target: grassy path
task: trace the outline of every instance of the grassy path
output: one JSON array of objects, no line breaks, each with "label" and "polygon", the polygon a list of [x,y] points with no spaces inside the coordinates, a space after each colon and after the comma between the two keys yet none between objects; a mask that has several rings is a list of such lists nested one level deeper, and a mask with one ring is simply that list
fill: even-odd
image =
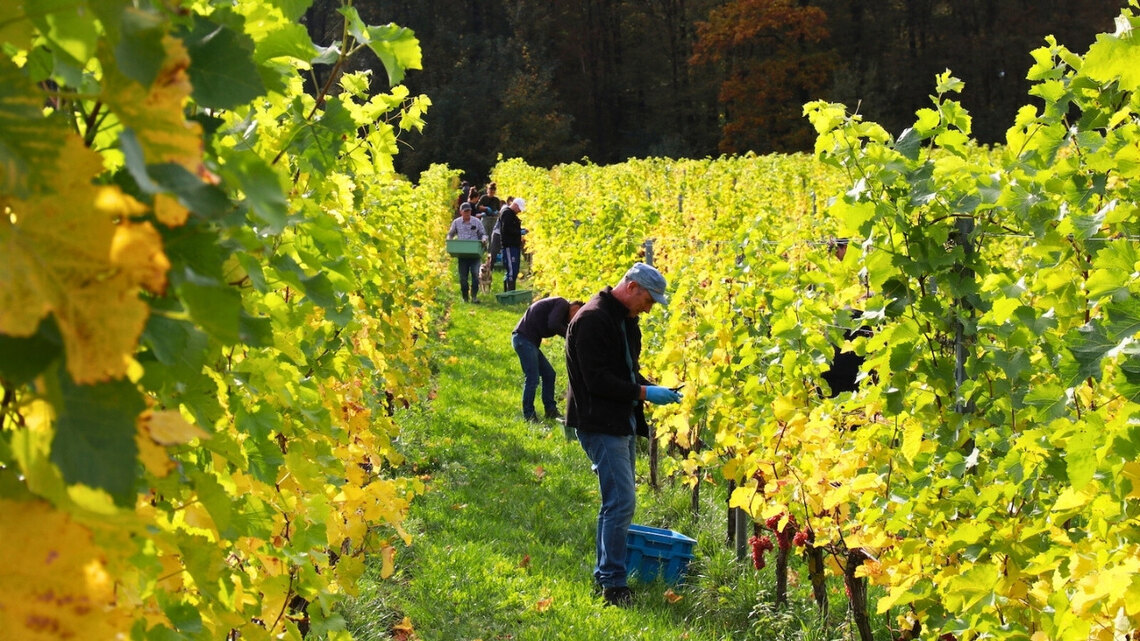
[{"label": "grassy path", "polygon": [[[675,588],[680,600],[665,599],[667,585],[631,583],[638,595],[630,609],[607,608],[593,592],[594,526],[599,494],[586,457],[577,442],[565,439],[560,423],[528,424],[520,418],[521,373],[509,336],[525,306],[500,306],[491,299],[480,305],[455,304],[445,340],[439,344],[436,398],[425,406],[404,412],[402,448],[419,474],[430,476],[428,492],[415,500],[407,527],[415,541],[396,555],[397,573],[387,581],[368,579],[344,613],[358,639],[485,640],[612,640],[834,638],[835,628],[818,637],[800,621],[814,619],[810,608],[768,612],[758,602],[770,587],[747,563],[739,563],[723,543],[723,496],[706,498],[705,524],[695,523],[689,513],[690,492],[680,485],[655,492],[646,487],[647,466],[644,456],[639,460],[639,504],[635,522],[683,531],[699,540],[688,586]],[[561,338],[544,341],[543,349],[558,372],[558,398],[566,390]],[[414,636],[394,629],[406,616],[414,628]]]}]

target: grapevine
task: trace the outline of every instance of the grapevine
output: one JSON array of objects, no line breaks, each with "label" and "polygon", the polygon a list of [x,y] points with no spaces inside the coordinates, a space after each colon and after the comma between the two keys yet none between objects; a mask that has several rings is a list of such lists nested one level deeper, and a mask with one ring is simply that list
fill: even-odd
[{"label": "grapevine", "polygon": [[[298,23],[304,2],[111,3],[82,0],[68,3],[8,2],[0,9],[0,290],[0,555],[9,571],[0,578],[0,628],[17,638],[252,639],[349,636],[333,605],[354,590],[368,554],[382,560],[382,575],[391,575],[397,548],[409,539],[400,525],[421,483],[399,475],[393,406],[417,401],[429,374],[424,344],[442,310],[437,302],[447,263],[439,243],[426,242],[445,224],[455,172],[435,167],[414,187],[391,173],[399,131],[421,127],[429,101],[399,85],[406,71],[419,68],[421,54],[413,33],[394,25],[368,26],[346,2],[343,39],[320,50]],[[369,73],[343,73],[347,58],[368,49],[382,58],[392,88],[372,96]],[[325,65],[334,70],[314,96],[304,90],[304,76]]]},{"label": "grapevine", "polygon": [[[900,631],[925,637],[1036,639],[1120,638],[1138,626],[1137,558],[1136,423],[1140,393],[1140,278],[1140,222],[1136,208],[1140,128],[1135,28],[1139,21],[1129,9],[1081,56],[1050,38],[1033,55],[1031,101],[1012,122],[1005,145],[989,150],[972,142],[970,114],[953,97],[967,89],[949,72],[938,76],[930,106],[917,111],[913,128],[893,134],[839,105],[817,102],[804,108],[818,133],[815,157],[779,156],[670,161],[645,158],[609,168],[577,163],[541,173],[514,160],[499,164],[495,178],[511,192],[527,193],[535,281],[541,292],[581,298],[612,283],[651,246],[653,262],[670,281],[671,304],[647,315],[646,370],[664,385],[687,384],[681,407],[655,410],[658,439],[688,448],[698,424],[709,447],[691,451],[672,468],[681,475],[714,468],[735,487],[729,506],[747,509],[757,523],[790,514],[811,537],[809,552],[830,551],[829,571],[844,578],[853,600],[864,599],[864,582],[880,586],[884,595],[868,605]],[[857,390],[830,398],[821,377],[837,347],[864,357]],[[568,214],[558,206],[569,192],[594,208]],[[827,248],[837,238],[849,239],[848,255],[840,261]]]}]

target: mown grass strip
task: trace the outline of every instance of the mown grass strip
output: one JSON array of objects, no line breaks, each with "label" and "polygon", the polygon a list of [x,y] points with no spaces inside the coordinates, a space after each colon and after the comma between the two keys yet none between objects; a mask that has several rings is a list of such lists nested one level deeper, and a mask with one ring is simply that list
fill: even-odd
[{"label": "mown grass strip", "polygon": [[[632,609],[607,608],[592,590],[593,533],[599,493],[585,456],[577,442],[567,441],[558,422],[534,425],[521,420],[521,372],[509,336],[525,305],[499,305],[490,301],[480,305],[455,304],[445,338],[438,345],[435,400],[402,413],[402,447],[417,472],[428,479],[429,492],[416,499],[407,527],[416,539],[398,554],[396,576],[383,582],[373,575],[361,584],[361,594],[344,610],[357,639],[490,640],[690,639],[695,641],[721,639],[837,638],[843,623],[820,626],[805,580],[793,586],[795,605],[779,611],[771,607],[772,575],[755,572],[748,562],[740,563],[724,543],[724,494],[712,486],[702,492],[702,518],[692,518],[688,487],[668,481],[656,492],[641,482],[636,522],[683,531],[699,541],[686,585],[672,587],[675,601],[665,598],[670,587],[659,581],[647,584],[632,582],[638,596]],[[544,342],[544,350],[558,372],[559,399],[565,389],[561,338]],[[639,462],[640,481],[648,477],[645,456]],[[416,636],[398,628],[406,616]],[[841,586],[831,602],[843,605]]]}]

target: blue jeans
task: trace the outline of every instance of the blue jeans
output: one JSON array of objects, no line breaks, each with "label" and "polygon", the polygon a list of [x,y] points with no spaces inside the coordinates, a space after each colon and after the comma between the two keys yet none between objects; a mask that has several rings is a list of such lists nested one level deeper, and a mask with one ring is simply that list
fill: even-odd
[{"label": "blue jeans", "polygon": [[516,281],[519,273],[520,263],[520,247],[502,247],[502,258],[505,270],[504,281],[504,291],[511,291],[515,289]]},{"label": "blue jeans", "polygon": [[513,333],[512,338],[512,345],[518,356],[524,375],[524,382],[522,398],[522,409],[524,417],[531,417],[536,416],[534,404],[535,395],[540,379],[542,384],[542,401],[546,414],[557,412],[557,404],[554,396],[555,378],[556,374],[550,362],[541,351],[540,347],[528,339]]},{"label": "blue jeans", "polygon": [[470,292],[471,300],[477,299],[479,287],[478,272],[480,261],[479,257],[470,257],[462,256],[458,258],[458,272],[463,300],[468,300],[469,292],[469,288],[468,279],[470,279]]},{"label": "blue jeans", "polygon": [[579,441],[592,463],[592,468],[598,477],[601,499],[597,522],[596,541],[597,562],[594,572],[595,581],[605,588],[627,586],[626,556],[627,552],[627,534],[632,521],[636,505],[635,477],[636,445],[634,435],[620,436],[588,432],[579,429],[577,433]]}]

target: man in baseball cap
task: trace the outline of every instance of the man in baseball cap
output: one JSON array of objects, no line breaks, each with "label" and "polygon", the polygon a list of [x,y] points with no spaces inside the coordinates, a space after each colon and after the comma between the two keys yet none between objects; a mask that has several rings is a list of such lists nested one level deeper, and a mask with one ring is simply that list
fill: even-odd
[{"label": "man in baseball cap", "polygon": [[569,380],[566,425],[573,428],[597,476],[601,501],[596,527],[596,563],[593,576],[606,604],[626,607],[633,602],[633,594],[627,583],[627,536],[636,508],[636,436],[648,437],[649,432],[644,413],[644,404],[664,405],[680,402],[678,390],[656,385],[640,372],[642,337],[638,316],[650,310],[655,303],[667,304],[665,279],[655,268],[639,262],[628,270],[616,287],[606,287],[587,302],[569,322],[566,343],[566,369]]},{"label": "man in baseball cap", "polygon": [[652,266],[642,263],[635,263],[626,273],[623,279],[635,282],[650,293],[654,301],[665,306],[669,304],[665,293],[667,286],[666,280],[661,273]]}]

